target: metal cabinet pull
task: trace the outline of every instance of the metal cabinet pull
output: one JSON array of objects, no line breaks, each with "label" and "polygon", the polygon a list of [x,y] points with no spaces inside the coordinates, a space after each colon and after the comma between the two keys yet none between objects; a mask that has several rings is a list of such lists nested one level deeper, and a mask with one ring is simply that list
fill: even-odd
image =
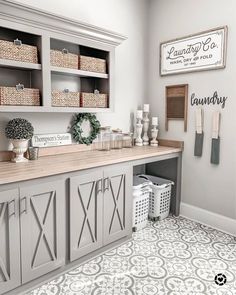
[{"label": "metal cabinet pull", "polygon": [[103,192],[102,179],[99,179],[96,183],[96,194],[99,194],[101,192],[102,193]]},{"label": "metal cabinet pull", "polygon": [[16,90],[19,91],[23,91],[24,89],[24,85],[20,83],[16,85]]},{"label": "metal cabinet pull", "polygon": [[110,185],[110,177],[109,179],[108,177],[104,179],[103,182],[104,192],[107,191],[109,191]]},{"label": "metal cabinet pull", "polygon": [[20,214],[26,213],[27,215],[27,197],[24,197],[20,199]]},{"label": "metal cabinet pull", "polygon": [[15,44],[13,45],[21,46],[22,45],[22,41],[17,38],[18,39],[15,39],[13,43]]},{"label": "metal cabinet pull", "polygon": [[9,202],[8,203],[8,214],[9,218],[14,215],[15,217],[16,213],[15,207],[16,203],[15,205],[15,199]]},{"label": "metal cabinet pull", "polygon": [[69,52],[69,50],[65,48],[63,49],[62,50],[63,55],[64,54],[68,54]]}]

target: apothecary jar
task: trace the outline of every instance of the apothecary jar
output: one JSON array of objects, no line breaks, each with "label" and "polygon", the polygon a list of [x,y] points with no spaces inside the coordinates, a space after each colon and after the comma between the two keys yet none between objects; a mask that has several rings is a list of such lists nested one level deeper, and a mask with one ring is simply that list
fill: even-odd
[{"label": "apothecary jar", "polygon": [[133,141],[134,141],[133,137],[133,133],[123,133],[123,148],[132,148],[134,144]]},{"label": "apothecary jar", "polygon": [[111,148],[114,149],[122,149],[123,145],[123,137],[122,130],[118,129],[114,129],[113,131],[112,129],[111,138]]},{"label": "apothecary jar", "polygon": [[111,147],[111,127],[109,126],[104,126],[106,127],[101,127],[97,138],[98,140],[98,150],[105,151],[109,151]]}]

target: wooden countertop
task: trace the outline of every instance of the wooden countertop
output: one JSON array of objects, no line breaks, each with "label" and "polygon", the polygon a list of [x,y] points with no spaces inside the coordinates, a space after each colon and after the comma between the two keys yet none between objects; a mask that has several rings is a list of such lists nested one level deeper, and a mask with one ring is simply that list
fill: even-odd
[{"label": "wooden countertop", "polygon": [[181,148],[161,146],[157,147],[146,146],[144,147],[136,147],[129,149],[128,148],[119,150],[103,151],[86,151],[75,153],[57,155],[41,157],[36,161],[31,161],[24,163],[0,162],[0,185],[16,182],[35,179],[37,178],[55,175],[92,168],[125,162],[138,160],[181,152]]}]

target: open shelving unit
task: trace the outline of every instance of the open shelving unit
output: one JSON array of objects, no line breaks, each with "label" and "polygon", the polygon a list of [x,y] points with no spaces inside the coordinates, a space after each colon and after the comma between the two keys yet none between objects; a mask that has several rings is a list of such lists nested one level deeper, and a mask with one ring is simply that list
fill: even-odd
[{"label": "open shelving unit", "polygon": [[109,77],[109,75],[107,74],[91,72],[87,71],[72,69],[65,68],[59,67],[51,66],[51,72],[57,74],[62,74],[70,76],[87,77],[92,77],[97,78],[108,79]]},{"label": "open shelving unit", "polygon": [[[22,84],[27,88],[37,88],[40,92],[40,106],[26,106],[0,105],[0,112],[68,112],[72,113],[77,112],[108,112],[113,111],[114,105],[114,59],[115,47],[127,38],[112,32],[42,11],[37,9],[33,9],[10,0],[7,0],[0,4],[0,11],[4,13],[4,17],[0,16],[0,40],[13,41],[17,39],[21,40],[23,44],[37,46],[39,62],[38,64],[22,62],[6,59],[0,59],[0,86],[15,87],[18,83]],[[58,107],[52,106],[51,99],[51,95],[53,90],[63,91],[65,88],[70,91],[94,93],[95,89],[108,96],[108,105],[106,108]],[[98,58],[105,60],[107,69],[106,73],[102,73],[80,70],[78,64],[78,69],[74,69],[54,66],[50,64],[50,50],[60,50],[65,49],[74,54]]]}]

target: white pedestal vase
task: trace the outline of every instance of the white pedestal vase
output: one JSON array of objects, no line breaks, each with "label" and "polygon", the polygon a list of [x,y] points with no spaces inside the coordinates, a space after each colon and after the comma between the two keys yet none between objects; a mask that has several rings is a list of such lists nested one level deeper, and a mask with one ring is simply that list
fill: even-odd
[{"label": "white pedestal vase", "polygon": [[16,163],[21,162],[26,162],[29,160],[24,157],[24,153],[27,151],[28,145],[28,140],[26,139],[22,139],[18,140],[18,139],[13,140],[12,138],[11,142],[13,146],[13,151],[15,154],[15,156],[11,161]]}]

